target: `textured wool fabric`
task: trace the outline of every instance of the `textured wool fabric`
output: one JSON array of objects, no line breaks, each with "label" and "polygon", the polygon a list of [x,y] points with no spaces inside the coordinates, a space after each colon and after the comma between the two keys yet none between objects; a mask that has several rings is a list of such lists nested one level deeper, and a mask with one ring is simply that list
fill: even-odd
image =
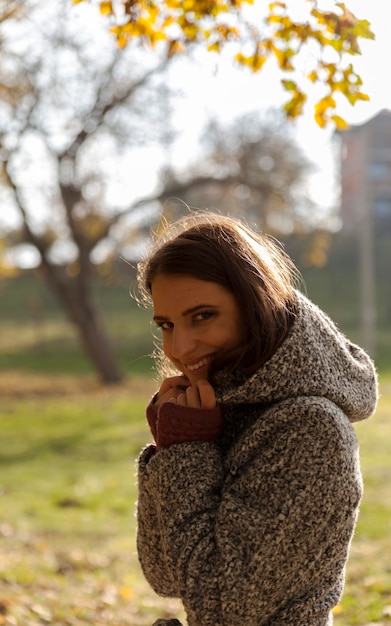
[{"label": "textured wool fabric", "polygon": [[[351,423],[369,417],[375,410],[377,398],[377,381],[373,363],[365,353],[346,339],[327,316],[301,294],[297,293],[297,317],[288,337],[266,364],[238,386],[222,376],[216,393],[224,415],[224,429],[217,442],[192,442],[173,445],[156,453],[155,445],[142,450],[138,465],[139,490],[137,547],[141,566],[148,581],[159,595],[182,598],[189,626],[328,626],[332,624],[331,610],[339,601],[343,588],[345,567],[362,494],[362,487],[357,440]],[[158,620],[159,625],[169,624],[170,620]]]}]

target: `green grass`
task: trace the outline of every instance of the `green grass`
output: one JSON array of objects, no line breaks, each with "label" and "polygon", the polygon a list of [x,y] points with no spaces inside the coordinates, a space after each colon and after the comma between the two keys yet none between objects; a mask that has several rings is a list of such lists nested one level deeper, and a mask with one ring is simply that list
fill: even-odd
[{"label": "green grass", "polygon": [[[60,319],[43,323],[38,327],[28,323],[22,325],[18,322],[7,321],[0,324],[0,372],[15,369],[26,372],[55,373],[59,374],[73,373],[84,374],[93,373],[92,365],[81,351],[73,329],[66,320]],[[135,310],[129,313],[128,319],[117,319],[116,332],[111,332],[111,337],[118,359],[123,371],[130,373],[146,374],[151,372],[153,365],[150,355],[153,350],[153,342],[149,322],[144,311]],[[121,320],[123,331],[119,331]]]},{"label": "green grass", "polygon": [[391,623],[391,445],[390,428],[391,406],[391,386],[390,379],[383,378],[381,386],[382,395],[376,415],[369,420],[355,426],[361,448],[361,460],[364,479],[365,490],[358,523],[352,547],[348,570],[347,584],[344,596],[335,619],[336,624],[353,626],[371,623]]},{"label": "green grass", "polygon": [[[76,330],[61,311],[46,285],[33,274],[27,274],[0,284],[0,372],[15,369],[26,372],[67,374],[71,373],[86,374],[93,373],[92,365],[81,350]],[[150,355],[153,350],[153,340],[151,328],[151,312],[139,307],[129,295],[129,285],[124,283],[118,286],[96,288],[95,296],[106,330],[115,350],[120,365],[124,372],[150,375],[152,367]]]},{"label": "green grass", "polygon": [[[0,626],[37,626],[44,623],[59,626],[149,626],[159,617],[182,616],[177,601],[157,598],[144,580],[136,558],[134,513],[136,497],[135,460],[140,449],[149,438],[143,409],[154,387],[147,380],[152,378],[150,312],[138,308],[129,296],[127,285],[98,291],[97,296],[121,364],[129,376],[119,388],[107,389],[100,386],[90,365],[81,353],[72,326],[67,322],[43,284],[27,276],[18,281],[0,285]],[[382,368],[382,396],[376,417],[357,425],[365,483],[365,494],[349,563],[345,595],[335,615],[336,626],[359,626],[391,623],[391,439],[390,435],[391,397],[391,331],[383,330],[379,363]]]},{"label": "green grass", "polygon": [[[171,600],[168,604],[155,597],[142,576],[135,553],[135,520],[134,513],[136,497],[135,458],[149,437],[144,417],[145,405],[152,391],[151,384],[137,378],[115,390],[102,389],[91,379],[62,379],[39,377],[32,379],[20,374],[10,374],[8,382],[13,381],[13,393],[3,393],[1,400],[0,490],[1,494],[0,533],[0,623],[34,626],[47,622],[58,624],[99,624],[146,626],[160,616],[170,616],[177,612],[177,604]],[[1,611],[5,612],[10,622],[1,622]]]},{"label": "green grass", "polygon": [[[144,408],[154,386],[144,378],[134,377],[117,389],[103,389],[90,377],[29,375],[9,372],[3,375],[0,387],[0,421],[1,435],[0,462],[0,624],[31,626],[47,623],[66,625],[150,626],[157,617],[182,616],[177,601],[158,598],[145,582],[139,567],[135,550],[135,503],[136,499],[135,460],[140,449],[150,437],[144,418]],[[357,530],[352,547],[344,599],[334,615],[337,626],[363,626],[370,623],[383,624],[390,622],[391,588],[391,444],[389,420],[391,413],[391,380],[383,379],[380,405],[376,417],[357,425],[366,489]]]}]

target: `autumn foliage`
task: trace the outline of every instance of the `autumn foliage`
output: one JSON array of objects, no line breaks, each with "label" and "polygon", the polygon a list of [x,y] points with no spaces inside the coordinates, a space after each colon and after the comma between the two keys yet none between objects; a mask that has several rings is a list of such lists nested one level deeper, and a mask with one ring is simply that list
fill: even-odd
[{"label": "autumn foliage", "polygon": [[[274,59],[282,75],[281,82],[288,95],[284,108],[288,118],[294,118],[302,114],[311,82],[321,87],[321,94],[315,105],[315,120],[322,127],[331,121],[340,129],[346,126],[345,121],[335,113],[337,107],[336,96],[341,93],[352,105],[361,100],[368,100],[369,96],[361,91],[362,82],[352,63],[348,61],[349,57],[360,54],[359,39],[374,39],[368,20],[356,18],[342,2],[336,2],[334,11],[319,9],[317,0],[303,0],[300,9],[300,19],[293,17],[293,11],[287,2],[276,0],[268,4],[249,0],[121,0],[115,4],[109,0],[101,0],[99,4],[101,13],[109,19],[111,30],[118,40],[119,46],[124,47],[133,39],[153,47],[159,44],[164,46],[169,57],[186,51],[191,45],[198,44],[213,52],[219,52],[228,44],[234,44],[233,56],[237,63],[247,67],[254,72],[259,72],[270,59]],[[312,66],[303,78],[298,70],[297,62],[303,49],[311,51]],[[88,0],[72,0],[77,4]],[[260,4],[266,13],[260,14]]]}]

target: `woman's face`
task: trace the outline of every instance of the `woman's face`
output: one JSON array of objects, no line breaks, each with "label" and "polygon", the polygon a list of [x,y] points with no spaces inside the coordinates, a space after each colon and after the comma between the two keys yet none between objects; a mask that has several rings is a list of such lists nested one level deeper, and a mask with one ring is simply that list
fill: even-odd
[{"label": "woman's face", "polygon": [[194,385],[198,379],[207,378],[210,365],[215,355],[240,344],[243,335],[239,308],[233,294],[218,283],[201,280],[191,276],[163,274],[157,275],[152,282],[152,297],[154,309],[154,320],[162,331],[163,349],[166,356],[190,381]]}]

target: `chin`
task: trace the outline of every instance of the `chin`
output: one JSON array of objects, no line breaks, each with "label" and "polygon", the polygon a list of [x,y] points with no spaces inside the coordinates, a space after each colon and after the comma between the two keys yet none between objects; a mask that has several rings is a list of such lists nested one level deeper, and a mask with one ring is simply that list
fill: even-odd
[{"label": "chin", "polygon": [[187,373],[186,375],[187,377],[190,381],[193,386],[196,386],[197,382],[202,379],[204,380],[208,380],[208,371],[206,370],[207,371],[197,372]]}]

